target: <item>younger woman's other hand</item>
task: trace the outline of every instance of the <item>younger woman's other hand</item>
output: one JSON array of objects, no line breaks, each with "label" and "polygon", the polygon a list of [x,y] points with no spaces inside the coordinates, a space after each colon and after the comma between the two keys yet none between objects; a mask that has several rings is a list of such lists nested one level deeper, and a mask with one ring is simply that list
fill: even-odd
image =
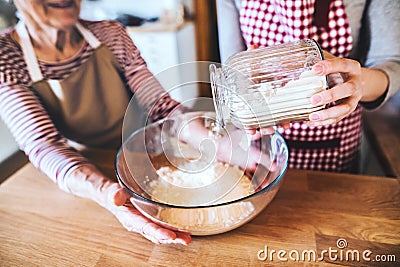
[{"label": "younger woman's other hand", "polygon": [[361,98],[364,84],[361,76],[362,74],[360,63],[354,60],[345,58],[340,58],[327,54],[327,59],[317,63],[312,67],[316,75],[330,75],[330,84],[333,84],[332,88],[315,94],[311,98],[311,103],[315,105],[325,105],[336,101],[336,105],[310,114],[309,117],[310,121],[309,126],[319,126],[337,123],[355,110]]}]

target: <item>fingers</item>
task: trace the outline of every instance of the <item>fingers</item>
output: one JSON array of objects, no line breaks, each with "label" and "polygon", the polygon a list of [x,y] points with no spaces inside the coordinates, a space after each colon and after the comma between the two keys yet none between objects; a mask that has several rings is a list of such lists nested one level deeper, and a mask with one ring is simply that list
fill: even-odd
[{"label": "fingers", "polygon": [[330,108],[316,112],[310,114],[309,119],[310,117],[310,122],[308,122],[309,125],[314,127],[319,126],[327,125],[336,123],[344,118],[354,111],[357,106],[359,98],[351,97],[345,101],[340,104],[334,106]]},{"label": "fingers", "polygon": [[104,183],[103,188],[107,188],[107,204],[105,205],[110,205],[121,206],[125,204],[130,197],[129,193],[124,189],[117,183],[113,182],[111,183],[108,182]]},{"label": "fingers", "polygon": [[338,72],[347,73],[351,75],[360,75],[361,73],[361,66],[359,62],[357,61],[345,58],[340,58],[336,57],[334,58],[330,58],[319,62],[314,65],[313,68],[315,74],[320,75],[329,75],[327,74]]},{"label": "fingers", "polygon": [[121,206],[125,204],[126,202],[130,197],[129,193],[124,189],[122,188],[120,188],[115,192],[113,201],[116,206]]},{"label": "fingers", "polygon": [[348,79],[344,73],[333,73],[328,75],[328,88],[331,88],[335,86],[336,85],[344,83]]},{"label": "fingers", "polygon": [[325,50],[323,50],[323,54],[325,59],[329,59],[334,58],[336,57],[334,55],[330,53]]},{"label": "fingers", "polygon": [[162,228],[156,224],[152,222],[146,220],[142,225],[141,228],[140,233],[152,241],[156,243],[158,243],[162,240],[173,240],[176,238],[176,234],[174,232],[164,228]]},{"label": "fingers", "polygon": [[190,234],[186,233],[178,232],[176,234],[176,239],[178,243],[179,241],[179,244],[187,245],[190,244],[191,240],[191,238]]},{"label": "fingers", "polygon": [[349,97],[353,96],[361,98],[361,94],[360,91],[361,89],[359,84],[354,80],[350,80],[342,84],[337,85],[334,87],[330,89],[326,90],[323,91],[313,95],[310,100],[313,105],[315,106],[327,104],[343,99]]},{"label": "fingers", "polygon": [[176,238],[172,240],[170,239],[163,239],[159,240],[159,243],[162,244],[179,244],[186,245],[190,244],[191,240],[191,236],[189,234],[178,232],[176,232]]},{"label": "fingers", "polygon": [[245,130],[248,135],[254,135],[258,132],[254,129],[247,129]]},{"label": "fingers", "polygon": [[188,234],[179,232],[175,232],[168,229],[163,228],[160,226],[152,222],[148,221],[148,222],[144,224],[142,229],[140,232],[142,235],[151,241],[157,244],[177,244],[188,245],[191,241],[191,236]]},{"label": "fingers", "polygon": [[[361,78],[361,66],[359,62],[350,59],[333,57],[329,56],[328,59],[316,63],[313,67],[314,72],[318,75],[328,75],[340,83],[333,82],[334,86],[330,89],[315,94],[309,99],[314,106],[325,105],[336,101],[336,106],[309,114],[309,120],[310,118],[309,126],[321,126],[336,123],[354,111],[358,104],[362,96],[362,90],[363,84]],[[338,74],[336,78],[335,74]]]},{"label": "fingers", "polygon": [[335,106],[315,112],[311,113],[309,116],[309,120],[311,121],[310,126],[319,126],[331,124],[335,123],[347,116],[356,109],[357,105],[361,98],[361,85],[355,81],[357,79],[353,79],[341,84],[337,85],[330,89],[316,94],[311,97],[311,103],[315,106],[321,105],[325,105],[334,102],[338,102]]},{"label": "fingers", "polygon": [[154,223],[150,220],[143,216],[137,209],[133,207],[132,203],[130,203],[116,208],[113,212],[117,218],[125,228],[129,231],[135,232],[139,233],[151,241],[157,244],[179,244],[188,245],[191,241],[191,237],[189,233],[176,232],[162,227]]},{"label": "fingers", "polygon": [[279,126],[283,127],[284,130],[290,129],[291,125],[291,123],[284,123]]},{"label": "fingers", "polygon": [[247,134],[252,136],[252,140],[257,140],[264,135],[270,135],[274,133],[275,131],[276,130],[272,127],[265,127],[267,128],[262,128],[258,130],[255,129],[251,129],[245,130]]},{"label": "fingers", "polygon": [[258,48],[258,45],[252,44],[248,46],[248,50],[253,50]]}]

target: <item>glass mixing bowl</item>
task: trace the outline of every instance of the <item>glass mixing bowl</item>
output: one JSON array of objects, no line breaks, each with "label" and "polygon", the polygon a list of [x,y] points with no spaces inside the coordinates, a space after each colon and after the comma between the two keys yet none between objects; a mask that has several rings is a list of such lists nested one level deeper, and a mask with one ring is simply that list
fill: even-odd
[{"label": "glass mixing bowl", "polygon": [[288,156],[287,145],[279,133],[255,138],[230,123],[216,133],[215,112],[190,112],[161,120],[143,127],[130,135],[119,149],[115,163],[116,172],[119,182],[132,196],[132,203],[142,214],[158,224],[171,229],[188,232],[194,235],[210,235],[226,232],[241,226],[254,218],[270,203],[278,191],[287,168]]}]

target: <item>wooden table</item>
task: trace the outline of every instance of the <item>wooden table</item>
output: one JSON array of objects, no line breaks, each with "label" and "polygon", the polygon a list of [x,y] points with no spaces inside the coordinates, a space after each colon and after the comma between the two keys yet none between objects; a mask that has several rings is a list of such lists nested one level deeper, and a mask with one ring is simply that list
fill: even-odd
[{"label": "wooden table", "polygon": [[[111,214],[90,201],[60,191],[51,180],[36,171],[31,164],[27,164],[0,186],[0,266],[191,266],[248,266],[269,265],[300,266],[304,265],[321,266],[349,265],[354,266],[400,266],[400,188],[399,181],[391,178],[359,176],[308,171],[288,170],[281,188],[274,200],[259,216],[249,223],[233,231],[215,236],[195,237],[189,246],[175,245],[156,245],[134,233],[127,232]],[[366,254],[371,260],[378,255],[387,259],[396,258],[396,262],[367,262],[361,257],[365,250],[370,250],[372,254]],[[331,251],[331,259],[327,253],[323,262],[314,262],[310,251],[315,251],[318,258],[323,250],[337,249],[337,252]],[[340,250],[337,245],[338,239],[345,239],[348,246]],[[281,259],[287,259],[286,263],[280,260],[275,252],[271,257],[271,250],[282,250]],[[290,259],[296,257],[296,252],[305,256],[303,261],[296,262]],[[343,260],[334,260],[335,255],[339,256],[342,250]],[[266,246],[268,258],[263,261]],[[357,252],[360,256],[360,262],[355,261]]]}]

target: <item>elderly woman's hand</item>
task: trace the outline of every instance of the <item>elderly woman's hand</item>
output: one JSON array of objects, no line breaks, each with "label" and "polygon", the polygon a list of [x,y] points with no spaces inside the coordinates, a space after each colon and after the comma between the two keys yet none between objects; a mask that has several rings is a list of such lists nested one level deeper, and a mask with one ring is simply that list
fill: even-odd
[{"label": "elderly woman's hand", "polygon": [[130,200],[130,196],[118,183],[112,183],[108,189],[108,193],[109,203],[106,208],[111,211],[125,228],[130,231],[139,233],[151,241],[158,244],[181,244],[186,245],[190,243],[191,239],[190,235],[186,233],[177,232],[164,228],[154,223],[142,215],[133,205]]},{"label": "elderly woman's hand", "polygon": [[68,191],[78,196],[91,199],[112,213],[127,230],[138,233],[155,243],[160,244],[169,244],[173,243],[186,245],[190,243],[192,237],[187,233],[177,232],[161,227],[145,217],[132,205],[130,194],[116,182],[112,181],[105,176],[93,165],[88,165],[78,168],[73,171],[65,182],[67,186]]},{"label": "elderly woman's hand", "polygon": [[335,57],[325,52],[327,59],[316,63],[313,67],[314,72],[318,75],[328,75],[329,84],[331,88],[327,90],[315,94],[310,98],[313,105],[329,104],[335,101],[336,105],[330,107],[310,114],[309,117],[310,121],[309,126],[319,126],[337,123],[355,110],[362,96],[363,88],[364,84],[362,78],[362,69],[360,63],[351,59]]}]

